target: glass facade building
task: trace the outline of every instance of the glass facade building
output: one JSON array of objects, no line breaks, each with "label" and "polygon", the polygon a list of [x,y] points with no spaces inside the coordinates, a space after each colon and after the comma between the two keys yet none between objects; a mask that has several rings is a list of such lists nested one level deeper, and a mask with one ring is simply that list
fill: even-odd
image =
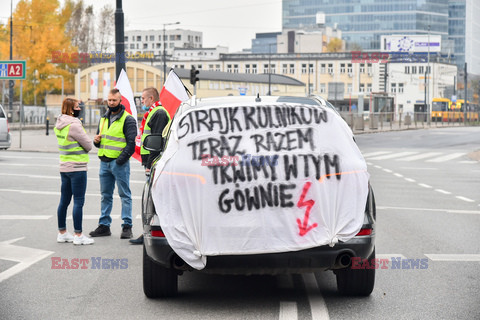
[{"label": "glass facade building", "polygon": [[464,67],[465,59],[465,49],[466,45],[465,41],[466,21],[466,1],[464,0],[455,1],[449,0],[449,10],[448,29],[449,39],[453,41],[454,49],[456,60],[457,65],[462,68]]},{"label": "glass facade building", "polygon": [[324,12],[326,16],[326,26],[337,27],[342,31],[343,38],[347,43],[347,50],[380,50],[380,35],[411,34],[427,34],[430,25],[430,34],[442,35],[442,40],[448,40],[448,6],[449,0],[352,0],[283,0],[282,13],[282,29],[314,28],[316,23],[316,12]]}]

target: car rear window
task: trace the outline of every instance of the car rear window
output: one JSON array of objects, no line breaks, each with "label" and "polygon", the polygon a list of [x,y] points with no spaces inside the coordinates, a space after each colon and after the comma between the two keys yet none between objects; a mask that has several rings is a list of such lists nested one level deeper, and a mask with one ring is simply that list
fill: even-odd
[{"label": "car rear window", "polygon": [[5,118],[5,114],[3,109],[4,108],[0,107],[0,118]]}]

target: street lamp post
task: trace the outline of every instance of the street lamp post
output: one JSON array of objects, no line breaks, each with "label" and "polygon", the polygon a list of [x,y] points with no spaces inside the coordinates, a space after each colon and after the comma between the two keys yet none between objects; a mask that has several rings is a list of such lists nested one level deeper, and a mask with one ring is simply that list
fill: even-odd
[{"label": "street lamp post", "polygon": [[428,41],[427,48],[428,51],[427,56],[427,62],[426,79],[427,89],[426,87],[427,96],[426,94],[427,112],[427,118],[428,116],[427,122],[429,126],[431,122],[430,107],[429,99],[430,93],[430,82],[427,76],[429,76],[430,72],[430,63],[429,65],[430,59],[430,25],[428,25],[428,32],[427,43]]},{"label": "street lamp post", "polygon": [[[13,35],[13,0],[11,2],[11,8],[10,27],[10,60],[14,59],[13,58],[13,49],[12,45]],[[14,82],[13,80],[9,80],[9,113],[12,114],[12,118],[13,116],[13,92]],[[8,119],[8,114],[7,117]]]},{"label": "street lamp post", "polygon": [[169,23],[163,24],[163,75],[164,73],[163,81],[165,84],[166,78],[166,26],[180,24],[180,22],[176,22],[174,23]]},{"label": "street lamp post", "polygon": [[269,49],[268,60],[268,91],[267,95],[271,96],[271,54],[272,56],[271,47],[274,45],[283,44],[281,43],[271,43],[269,44],[268,45]]}]

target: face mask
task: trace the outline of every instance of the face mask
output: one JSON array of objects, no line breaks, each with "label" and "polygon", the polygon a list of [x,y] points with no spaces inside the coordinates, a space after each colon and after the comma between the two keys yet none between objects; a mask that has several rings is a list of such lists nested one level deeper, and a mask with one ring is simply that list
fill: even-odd
[{"label": "face mask", "polygon": [[110,111],[116,113],[114,112],[118,112],[120,109],[120,105],[119,105],[115,107],[111,107],[109,106]]},{"label": "face mask", "polygon": [[142,110],[147,111],[150,109],[145,105],[142,105]]},{"label": "face mask", "polygon": [[73,117],[79,117],[81,110],[78,110],[74,109],[73,112]]}]

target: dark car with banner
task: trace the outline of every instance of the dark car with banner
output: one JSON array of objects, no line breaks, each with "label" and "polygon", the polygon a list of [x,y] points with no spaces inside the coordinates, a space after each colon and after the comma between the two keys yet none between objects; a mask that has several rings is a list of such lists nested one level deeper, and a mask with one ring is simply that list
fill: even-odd
[{"label": "dark car with banner", "polygon": [[145,295],[150,298],[175,296],[178,291],[178,276],[186,272],[199,272],[221,274],[289,274],[332,270],[336,274],[338,291],[348,295],[370,295],[374,286],[375,268],[352,268],[352,261],[375,260],[375,202],[366,163],[354,140],[352,131],[331,105],[320,97],[246,97],[209,98],[182,104],[163,136],[149,135],[143,144],[147,150],[163,150],[152,167],[151,176],[144,188],[142,214],[144,239],[143,260],[143,286]]}]

